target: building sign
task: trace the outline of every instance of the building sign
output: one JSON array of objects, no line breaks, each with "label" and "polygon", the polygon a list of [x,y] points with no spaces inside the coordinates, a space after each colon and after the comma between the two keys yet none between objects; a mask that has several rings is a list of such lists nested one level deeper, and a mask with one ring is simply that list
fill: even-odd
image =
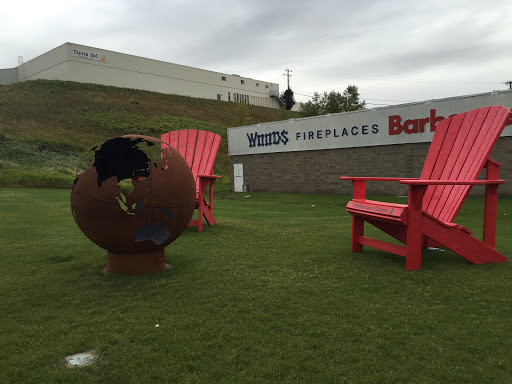
[{"label": "building sign", "polygon": [[[512,108],[512,91],[494,91],[493,93],[474,95],[409,104],[321,116],[232,128],[228,129],[229,156],[238,155],[342,148],[427,142],[431,142],[437,123],[451,115],[486,106],[499,105]],[[501,136],[512,136],[512,125],[507,125]]]},{"label": "building sign", "polygon": [[72,48],[72,54],[73,56],[85,59],[103,62],[108,62],[107,57],[107,56],[101,53],[85,50],[74,48]]}]

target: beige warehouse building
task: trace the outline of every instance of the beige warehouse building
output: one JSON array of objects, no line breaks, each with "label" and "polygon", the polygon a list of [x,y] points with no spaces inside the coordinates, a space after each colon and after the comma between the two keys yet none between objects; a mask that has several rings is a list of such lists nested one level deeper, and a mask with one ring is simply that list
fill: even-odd
[{"label": "beige warehouse building", "polygon": [[6,69],[0,69],[0,85],[36,79],[63,80],[106,85],[188,96],[200,98],[237,102],[273,108],[279,108],[279,85],[271,82],[244,77],[234,74],[227,74],[160,61],[72,43],[66,43],[58,47],[14,68]]}]

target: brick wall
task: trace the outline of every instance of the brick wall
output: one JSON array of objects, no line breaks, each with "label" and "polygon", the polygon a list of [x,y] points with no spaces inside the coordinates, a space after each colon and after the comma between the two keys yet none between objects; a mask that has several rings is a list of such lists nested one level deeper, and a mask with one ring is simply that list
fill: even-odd
[{"label": "brick wall", "polygon": [[[341,182],[338,177],[343,176],[419,177],[429,148],[430,143],[408,144],[310,151],[231,156],[231,162],[232,184],[234,179],[233,174],[233,163],[243,163],[243,170],[244,184],[249,185],[249,191],[258,192],[317,193],[338,194],[352,194],[351,182]],[[500,197],[512,197],[512,137],[501,137],[490,156],[504,165],[500,170],[500,177],[508,182],[498,188]],[[407,195],[407,187],[393,182],[367,182],[367,194],[390,195]],[[474,187],[470,196],[476,197],[483,196],[484,187]]]}]

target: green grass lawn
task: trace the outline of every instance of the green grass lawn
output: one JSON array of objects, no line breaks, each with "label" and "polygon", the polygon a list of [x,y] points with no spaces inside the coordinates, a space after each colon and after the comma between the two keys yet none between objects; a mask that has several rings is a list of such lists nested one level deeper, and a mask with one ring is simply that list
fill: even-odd
[{"label": "green grass lawn", "polygon": [[[104,275],[99,271],[106,263],[106,252],[91,243],[74,224],[69,205],[69,190],[1,188],[0,193],[0,382],[25,383],[223,383],[512,383],[512,263],[475,266],[450,252],[424,252],[421,271],[406,272],[404,258],[369,249],[360,255],[350,253],[350,217],[344,210],[348,196],[268,194],[252,193],[248,198],[222,190],[215,202],[217,227],[206,227],[202,234],[190,227],[165,253],[173,268],[163,272],[141,276]],[[500,200],[496,249],[512,257],[512,200]],[[468,199],[457,222],[481,233],[482,200]],[[99,356],[95,364],[86,367],[66,368],[64,356],[92,350]]]}]

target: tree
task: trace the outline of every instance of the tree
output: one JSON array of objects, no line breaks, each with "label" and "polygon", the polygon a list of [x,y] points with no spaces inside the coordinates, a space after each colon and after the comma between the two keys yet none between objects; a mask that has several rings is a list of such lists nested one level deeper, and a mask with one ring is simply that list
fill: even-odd
[{"label": "tree", "polygon": [[325,91],[322,101],[322,114],[345,112],[344,108],[346,103],[345,100],[345,96],[337,92],[331,91],[328,95]]},{"label": "tree", "polygon": [[309,101],[305,103],[302,103],[300,111],[305,116],[313,116],[322,115],[330,113],[335,113],[352,111],[364,109],[366,105],[365,101],[360,101],[359,96],[358,87],[353,85],[349,85],[342,94],[333,90],[329,93],[325,92],[321,96],[318,92],[314,92],[313,98]]},{"label": "tree", "polygon": [[301,113],[305,116],[316,116],[321,114],[321,106],[320,102],[321,96],[318,92],[314,92],[314,95],[312,99],[306,102],[301,103],[301,107],[299,111]]},{"label": "tree", "polygon": [[359,100],[359,96],[358,87],[354,85],[349,85],[343,93],[343,95],[345,102],[344,108],[343,112],[353,111],[363,109],[367,106],[364,100],[362,101]]},{"label": "tree", "polygon": [[294,98],[294,94],[291,88],[287,88],[280,96],[280,98],[282,102],[285,106],[287,110],[291,110],[293,106],[296,103]]}]

